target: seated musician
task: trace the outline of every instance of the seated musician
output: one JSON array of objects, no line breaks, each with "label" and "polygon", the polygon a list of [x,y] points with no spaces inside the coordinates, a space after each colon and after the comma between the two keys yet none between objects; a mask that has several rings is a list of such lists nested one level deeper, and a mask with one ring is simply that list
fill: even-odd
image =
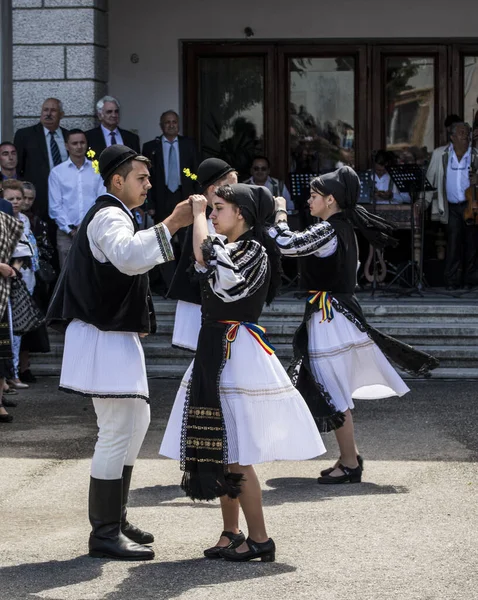
[{"label": "seated musician", "polygon": [[374,190],[375,200],[377,204],[403,203],[410,202],[410,197],[408,193],[401,193],[398,189],[387,171],[389,166],[393,166],[395,157],[393,153],[384,150],[380,150],[375,154],[374,165]]}]

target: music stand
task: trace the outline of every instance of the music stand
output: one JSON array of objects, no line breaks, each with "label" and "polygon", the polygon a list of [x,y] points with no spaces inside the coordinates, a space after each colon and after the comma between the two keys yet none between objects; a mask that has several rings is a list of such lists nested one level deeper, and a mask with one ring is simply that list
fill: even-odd
[{"label": "music stand", "polygon": [[[360,192],[358,202],[361,204],[373,204],[373,211],[375,214],[376,208],[376,201],[374,191],[374,177],[375,175],[373,169],[371,170],[357,172],[360,182]],[[377,254],[376,256],[377,249],[372,245],[373,253],[373,273],[371,297],[374,297],[377,287]]]},{"label": "music stand", "polygon": [[421,166],[415,164],[391,166],[387,169],[393,182],[401,193],[409,193],[411,200],[410,206],[411,208],[411,256],[403,268],[399,271],[388,285],[386,289],[390,288],[394,282],[403,277],[404,273],[410,269],[410,285],[411,291],[402,293],[409,294],[416,292],[423,297],[423,264],[424,242],[424,211],[422,211],[420,244],[419,251],[418,280],[416,278],[415,243],[415,207],[420,193],[436,190],[428,181],[424,170]]}]

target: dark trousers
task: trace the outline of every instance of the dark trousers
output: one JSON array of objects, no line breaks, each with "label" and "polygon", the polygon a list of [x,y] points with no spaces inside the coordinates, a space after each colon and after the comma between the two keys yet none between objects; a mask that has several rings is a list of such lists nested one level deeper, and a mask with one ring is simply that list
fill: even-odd
[{"label": "dark trousers", "polygon": [[445,284],[451,286],[474,285],[478,285],[478,227],[475,225],[467,225],[464,220],[463,213],[468,203],[464,202],[459,204],[449,204],[449,218],[447,232],[447,243],[445,269]]}]

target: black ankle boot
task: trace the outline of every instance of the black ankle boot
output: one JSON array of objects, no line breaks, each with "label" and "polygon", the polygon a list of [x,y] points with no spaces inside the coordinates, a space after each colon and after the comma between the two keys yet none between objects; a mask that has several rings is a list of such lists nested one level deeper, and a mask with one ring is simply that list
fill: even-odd
[{"label": "black ankle boot", "polygon": [[234,549],[222,549],[220,552],[221,557],[228,561],[243,562],[252,560],[258,558],[260,558],[262,562],[275,562],[275,551],[276,549],[274,541],[270,538],[266,542],[260,543],[253,541],[248,536],[246,542],[250,550],[241,553]]},{"label": "black ankle boot", "polygon": [[123,534],[121,530],[122,496],[122,479],[114,480],[102,480],[91,477],[89,493],[89,517],[92,528],[89,540],[89,555],[96,558],[109,558],[121,560],[149,560],[154,558],[154,553],[151,548],[137,544]]},{"label": "black ankle boot", "polygon": [[127,506],[130,486],[133,468],[133,466],[124,466],[123,471],[123,481],[122,504],[121,531],[125,535],[130,539],[139,544],[150,544],[154,542],[154,537],[151,533],[143,531],[134,525],[128,522],[127,517]]}]

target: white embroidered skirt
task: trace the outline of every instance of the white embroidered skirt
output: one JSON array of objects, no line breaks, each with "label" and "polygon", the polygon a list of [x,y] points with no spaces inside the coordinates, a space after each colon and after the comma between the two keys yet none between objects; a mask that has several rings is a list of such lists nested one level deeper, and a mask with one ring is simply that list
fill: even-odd
[{"label": "white embroidered skirt", "polygon": [[149,393],[143,349],[138,334],[131,332],[104,332],[91,325],[78,320],[73,320],[66,329],[63,359],[60,382],[60,389],[87,396],[96,397],[140,397],[148,400]]},{"label": "white embroidered skirt", "polygon": [[[325,448],[309,409],[302,397],[294,387],[275,354],[269,356],[244,326],[240,328],[231,348],[231,358],[227,361],[220,378],[220,399],[227,433],[228,451],[228,462],[247,465],[278,460],[303,460],[312,458],[325,453]],[[160,454],[179,461],[182,423],[188,381],[192,371],[194,360],[181,382],[160,449]]]},{"label": "white embroidered skirt", "polygon": [[329,322],[325,321],[321,324],[322,313],[314,313],[308,323],[309,354],[312,371],[315,379],[324,385],[337,409],[343,411],[355,407],[352,398],[361,399],[375,399],[403,395],[410,390],[375,343],[342,314],[335,310],[333,319]]},{"label": "white embroidered skirt", "polygon": [[172,341],[173,346],[184,348],[195,352],[197,347],[199,333],[201,326],[201,306],[196,304],[179,300],[177,303]]}]

